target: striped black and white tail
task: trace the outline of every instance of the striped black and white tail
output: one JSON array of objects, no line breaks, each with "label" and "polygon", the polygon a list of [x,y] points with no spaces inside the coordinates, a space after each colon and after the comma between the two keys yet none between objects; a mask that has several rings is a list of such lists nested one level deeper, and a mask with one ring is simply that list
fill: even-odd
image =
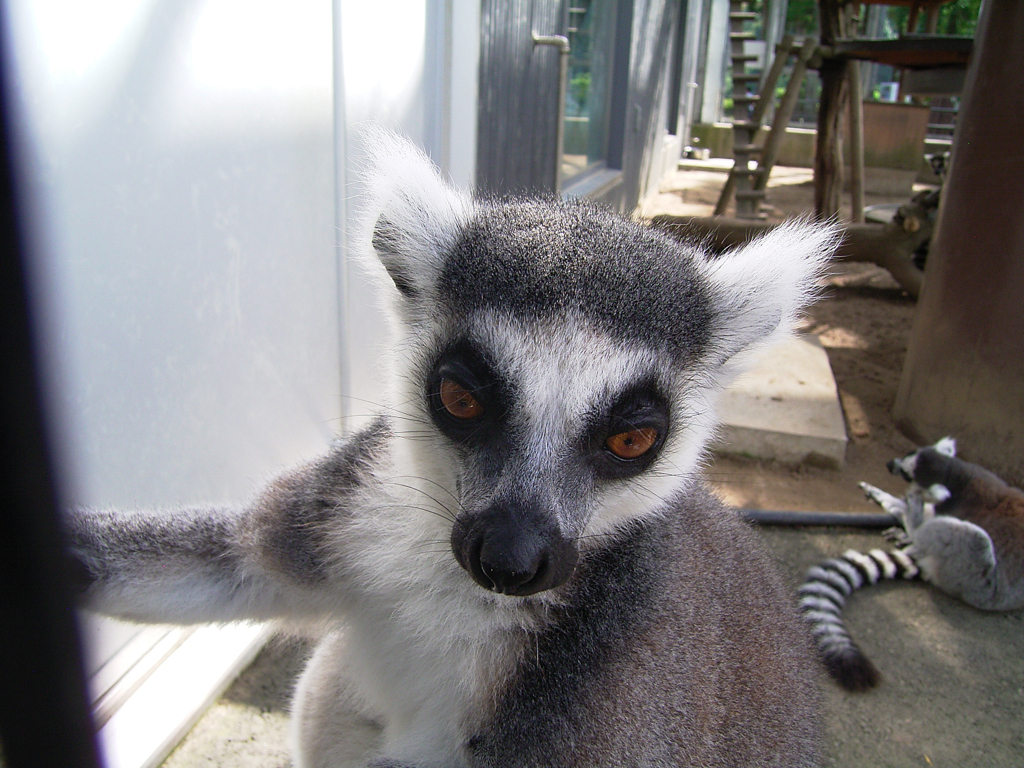
[{"label": "striped black and white tail", "polygon": [[802,616],[810,624],[814,640],[830,675],[844,688],[851,691],[864,691],[876,686],[880,680],[880,673],[849,636],[842,618],[842,611],[847,597],[863,586],[876,583],[881,579],[917,579],[920,575],[919,568],[909,554],[900,550],[884,551],[876,549],[866,554],[850,550],[809,569],[805,581],[799,590],[799,605]]}]

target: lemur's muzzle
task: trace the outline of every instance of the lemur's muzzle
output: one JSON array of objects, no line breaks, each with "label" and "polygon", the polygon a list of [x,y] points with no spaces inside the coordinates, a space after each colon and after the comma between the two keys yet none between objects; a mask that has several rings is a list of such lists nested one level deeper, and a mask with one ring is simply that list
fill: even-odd
[{"label": "lemur's muzzle", "polygon": [[502,594],[524,596],[554,588],[564,583],[573,573],[578,557],[578,551],[574,540],[563,535],[554,522],[534,505],[524,506],[502,504],[475,514],[461,515],[454,525],[451,538],[452,549],[459,564],[484,588]]}]

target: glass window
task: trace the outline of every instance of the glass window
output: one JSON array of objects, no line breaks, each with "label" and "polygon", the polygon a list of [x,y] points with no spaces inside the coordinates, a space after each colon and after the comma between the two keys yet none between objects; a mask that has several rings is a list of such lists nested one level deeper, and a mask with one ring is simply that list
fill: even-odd
[{"label": "glass window", "polygon": [[610,94],[613,68],[615,0],[571,0],[568,12],[568,36],[570,47],[568,66],[562,163],[562,180],[566,181],[593,169],[604,167],[607,157]]}]

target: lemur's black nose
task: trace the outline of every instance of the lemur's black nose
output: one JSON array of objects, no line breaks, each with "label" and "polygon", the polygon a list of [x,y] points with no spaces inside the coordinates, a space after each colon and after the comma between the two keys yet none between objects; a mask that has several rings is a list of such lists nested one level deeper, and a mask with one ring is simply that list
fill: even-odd
[{"label": "lemur's black nose", "polygon": [[452,546],[456,559],[478,584],[489,590],[503,594],[525,596],[557,587],[566,581],[574,570],[578,557],[578,551],[573,540],[565,537],[554,522],[540,512],[535,505],[516,505],[502,504],[476,514],[460,516],[452,531]]}]

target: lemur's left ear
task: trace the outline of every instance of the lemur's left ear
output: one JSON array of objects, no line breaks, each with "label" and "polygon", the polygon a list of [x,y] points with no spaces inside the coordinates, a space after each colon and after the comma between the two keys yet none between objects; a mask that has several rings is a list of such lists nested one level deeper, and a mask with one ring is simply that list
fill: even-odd
[{"label": "lemur's left ear", "polygon": [[442,264],[443,255],[452,245],[461,227],[471,216],[472,204],[468,195],[457,190],[443,181],[436,167],[424,153],[408,140],[384,129],[364,129],[363,136],[371,163],[364,176],[368,187],[367,206],[363,213],[370,243],[359,243],[364,247],[372,248],[402,295],[409,300],[428,293]]},{"label": "lemur's left ear", "polygon": [[948,457],[955,457],[956,453],[956,443],[954,437],[948,436],[941,439],[933,445],[933,449],[937,452]]},{"label": "lemur's left ear", "polygon": [[716,316],[714,335],[719,360],[738,370],[743,368],[749,355],[740,353],[755,352],[784,338],[792,332],[801,311],[816,296],[818,279],[841,239],[839,227],[797,221],[782,225],[743,247],[704,262],[701,267],[712,286]]}]

